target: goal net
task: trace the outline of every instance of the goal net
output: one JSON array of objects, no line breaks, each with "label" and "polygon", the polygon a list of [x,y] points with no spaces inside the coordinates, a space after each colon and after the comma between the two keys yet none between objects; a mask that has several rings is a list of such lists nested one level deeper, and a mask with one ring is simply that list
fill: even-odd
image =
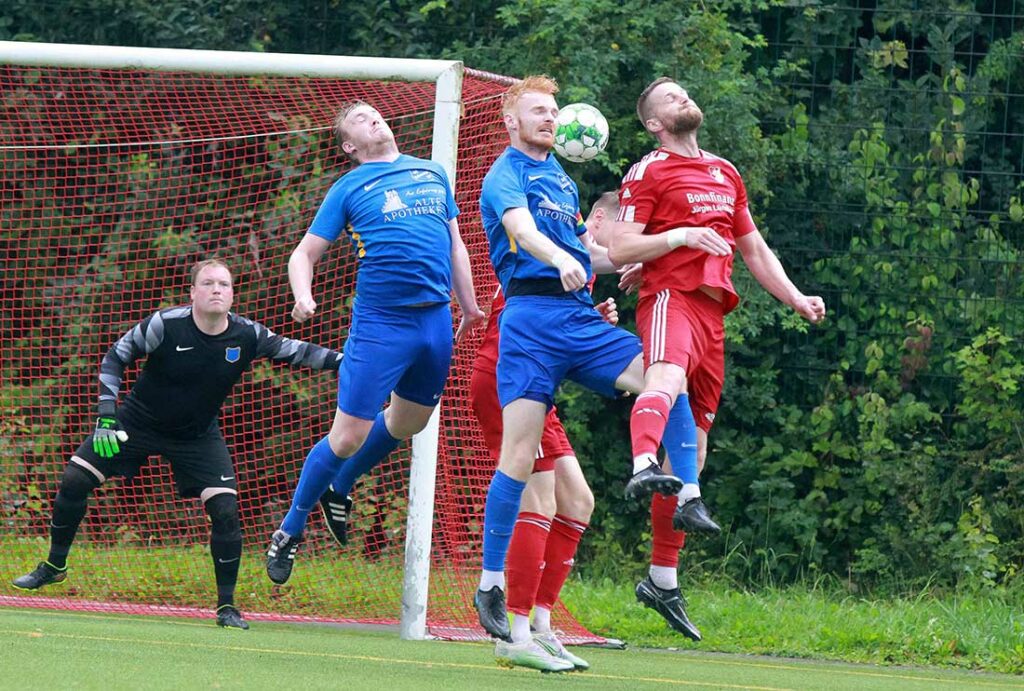
[{"label": "goal net", "polygon": [[[376,106],[391,123],[403,153],[431,158],[436,85],[430,81],[370,80],[86,67],[64,67],[0,64],[0,374],[0,546],[6,571],[0,578],[0,605],[209,616],[216,594],[207,544],[208,524],[199,501],[178,499],[167,465],[155,457],[132,481],[111,480],[96,492],[69,559],[70,576],[65,585],[27,594],[14,590],[9,581],[46,557],[51,504],[65,462],[93,425],[99,361],[112,343],[131,326],[158,308],[188,303],[188,269],[197,260],[215,255],[228,261],[236,275],[236,313],[262,322],[278,333],[341,349],[348,329],[357,259],[342,242],[318,264],[313,293],[322,307],[318,318],[302,326],[291,321],[286,259],[305,231],[329,186],[351,166],[335,145],[330,126],[340,103],[359,98]],[[275,366],[263,361],[245,375],[224,407],[221,422],[236,467],[245,546],[236,601],[255,620],[305,620],[395,624],[400,619],[410,451],[407,443],[355,488],[350,543],[339,549],[314,512],[290,582],[273,588],[263,570],[265,545],[287,509],[306,451],[330,429],[337,381],[326,373]],[[471,603],[479,566],[483,504],[493,467],[468,404],[470,369],[479,334],[457,346],[449,386],[441,408],[427,616],[429,634],[456,639],[482,638]],[[467,69],[463,81],[455,192],[481,304],[486,308],[495,287],[477,207],[482,177],[508,141],[500,120],[499,97],[509,80]],[[555,622],[576,642],[596,640],[559,605]],[[124,392],[138,374],[135,366],[127,374]]]}]

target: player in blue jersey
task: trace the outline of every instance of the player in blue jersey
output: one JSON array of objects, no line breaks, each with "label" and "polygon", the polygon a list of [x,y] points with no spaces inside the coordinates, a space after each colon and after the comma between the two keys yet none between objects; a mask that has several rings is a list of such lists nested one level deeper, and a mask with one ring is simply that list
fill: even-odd
[{"label": "player in blue jersey", "polygon": [[[486,319],[476,302],[468,255],[456,219],[458,211],[447,175],[438,163],[401,154],[388,123],[374,107],[360,101],[344,107],[334,123],[341,149],[358,164],[331,187],[309,229],[289,258],[289,279],[295,301],[292,317],[303,323],[317,312],[311,289],[313,269],[319,259],[343,232],[348,235],[359,260],[352,319],[339,376],[337,407],[330,433],[314,446],[306,458],[288,514],[272,538],[267,561],[267,574],[277,584],[287,582],[309,513],[328,490],[342,502],[356,478],[373,468],[404,440],[424,429],[443,392],[448,374],[452,349],[450,297],[453,290],[463,312],[455,340]],[[389,408],[380,411],[390,397]]]},{"label": "player in blue jersey", "polygon": [[[607,324],[595,309],[587,285],[593,271],[614,271],[605,248],[595,244],[580,219],[577,187],[550,152],[554,142],[557,86],[550,78],[533,76],[511,87],[503,98],[503,117],[512,144],[499,156],[485,178],[481,198],[481,214],[490,245],[490,256],[507,302],[501,318],[497,375],[499,401],[502,406],[503,435],[498,467],[488,491],[485,511],[482,578],[474,600],[483,628],[500,639],[495,652],[500,661],[554,672],[574,669],[558,647],[531,635],[527,618],[516,615],[510,631],[505,613],[504,590],[505,558],[527,479],[530,475],[546,417],[562,379],[568,378],[612,397],[619,391],[639,392],[642,387],[642,351],[638,337]],[[677,477],[664,473],[656,463],[648,461],[636,467],[626,489],[627,497],[654,492],[673,496],[683,485]]]}]

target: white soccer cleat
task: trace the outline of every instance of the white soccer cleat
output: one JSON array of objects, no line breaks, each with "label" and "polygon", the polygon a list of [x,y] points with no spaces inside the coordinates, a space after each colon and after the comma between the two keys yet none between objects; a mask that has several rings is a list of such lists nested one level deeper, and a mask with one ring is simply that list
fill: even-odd
[{"label": "white soccer cleat", "polygon": [[508,667],[521,666],[538,670],[544,673],[573,671],[576,665],[569,661],[553,655],[535,640],[532,638],[520,643],[512,643],[500,640],[496,645],[495,656],[499,665]]},{"label": "white soccer cleat", "polygon": [[554,632],[534,633],[534,640],[553,656],[566,661],[572,664],[575,670],[582,671],[589,669],[590,665],[587,661],[571,652],[563,645]]}]

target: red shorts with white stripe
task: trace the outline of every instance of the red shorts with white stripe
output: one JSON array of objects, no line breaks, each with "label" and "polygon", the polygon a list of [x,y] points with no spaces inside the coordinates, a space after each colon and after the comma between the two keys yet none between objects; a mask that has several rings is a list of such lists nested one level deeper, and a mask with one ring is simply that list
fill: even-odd
[{"label": "red shorts with white stripe", "polygon": [[722,304],[701,291],[685,292],[667,289],[640,300],[637,309],[637,327],[643,343],[645,368],[656,362],[667,362],[681,366],[686,372],[688,394],[697,425],[706,432],[710,430],[718,407],[724,381],[724,321]]},{"label": "red shorts with white stripe", "polygon": [[[474,413],[479,423],[487,447],[496,463],[500,454],[503,427],[502,420],[502,410],[498,400],[496,374],[487,370],[474,368],[470,384],[470,397]],[[540,445],[534,465],[533,472],[554,471],[555,459],[566,456],[576,456],[557,414],[556,408],[552,407],[546,417]]]}]

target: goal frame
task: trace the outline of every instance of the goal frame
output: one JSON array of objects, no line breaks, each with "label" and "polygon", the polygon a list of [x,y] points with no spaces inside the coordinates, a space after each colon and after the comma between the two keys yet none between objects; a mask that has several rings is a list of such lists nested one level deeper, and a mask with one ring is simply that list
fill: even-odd
[{"label": "goal frame", "polygon": [[[0,64],[45,67],[64,67],[90,69],[134,69],[228,75],[249,75],[391,81],[434,82],[435,95],[431,159],[443,166],[454,189],[462,106],[463,65],[462,61],[226,51],[36,43],[0,41]],[[439,405],[435,409],[426,427],[412,439],[412,444],[400,627],[402,639],[419,640],[427,637],[427,615],[436,475],[439,439]]]}]

